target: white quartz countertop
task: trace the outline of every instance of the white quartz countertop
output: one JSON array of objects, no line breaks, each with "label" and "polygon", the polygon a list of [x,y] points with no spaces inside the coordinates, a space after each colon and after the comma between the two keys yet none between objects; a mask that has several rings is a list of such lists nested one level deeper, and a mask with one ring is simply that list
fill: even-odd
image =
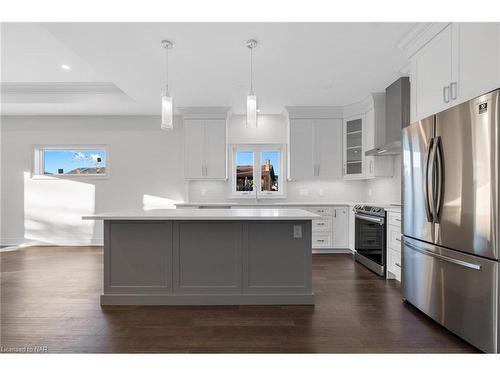
[{"label": "white quartz countertop", "polygon": [[165,209],[143,210],[133,210],[113,212],[82,216],[82,220],[311,220],[320,216],[304,210],[298,209],[257,208],[225,209],[212,209],[185,208],[181,209]]},{"label": "white quartz countertop", "polygon": [[358,204],[380,207],[387,209],[391,209],[396,211],[401,209],[401,205],[397,203],[386,203],[348,202],[274,202],[242,202],[192,202],[176,203],[175,206],[179,208],[194,207],[237,207],[241,206],[248,207],[270,207],[274,206],[281,207],[299,207],[322,206],[348,206],[352,207]]}]

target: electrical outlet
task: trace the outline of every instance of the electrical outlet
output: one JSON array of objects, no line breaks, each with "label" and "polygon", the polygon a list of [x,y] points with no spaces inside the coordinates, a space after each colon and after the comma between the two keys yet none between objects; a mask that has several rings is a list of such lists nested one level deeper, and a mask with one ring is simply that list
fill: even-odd
[{"label": "electrical outlet", "polygon": [[324,189],[320,188],[318,191],[319,196],[324,196]]},{"label": "electrical outlet", "polygon": [[201,189],[201,195],[204,196],[206,195],[206,189],[202,188],[204,189]]},{"label": "electrical outlet", "polygon": [[302,226],[300,225],[294,225],[293,228],[293,232],[294,238],[302,238]]}]

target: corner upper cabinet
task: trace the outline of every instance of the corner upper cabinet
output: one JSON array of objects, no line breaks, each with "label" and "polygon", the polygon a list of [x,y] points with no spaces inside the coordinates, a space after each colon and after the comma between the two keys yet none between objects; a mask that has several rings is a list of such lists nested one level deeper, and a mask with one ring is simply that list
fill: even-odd
[{"label": "corner upper cabinet", "polygon": [[415,105],[414,109],[415,113],[415,118],[422,118],[440,111],[448,107],[450,102],[450,84],[452,80],[452,29],[450,24],[443,30],[420,51],[412,60],[412,72],[414,72],[411,83],[414,85]]},{"label": "corner upper cabinet", "polygon": [[370,93],[363,101],[344,107],[345,116],[343,126],[343,175],[344,179],[368,179],[378,177],[385,177],[393,175],[393,158],[390,156],[366,156],[364,152],[371,150],[384,143],[386,131],[385,126],[385,93]]},{"label": "corner upper cabinet", "polygon": [[206,114],[200,113],[200,110],[196,108],[179,108],[180,112],[189,117],[184,119],[184,166],[186,179],[227,179],[227,162],[226,121],[224,117],[227,110],[225,107],[217,114],[218,107],[214,107],[210,112]]},{"label": "corner upper cabinet", "polygon": [[449,24],[434,24],[423,30],[423,35],[417,37],[405,47],[408,55],[411,59],[410,69],[411,87],[411,121],[413,122],[461,103],[500,87],[500,25],[496,23],[453,23]]},{"label": "corner upper cabinet", "polygon": [[333,179],[341,178],[342,174],[341,170],[342,156],[342,120],[333,118],[329,119],[297,119],[291,118],[289,125],[289,179],[294,180],[304,180],[316,178]]},{"label": "corner upper cabinet", "polygon": [[364,141],[365,119],[365,115],[358,115],[344,119],[343,128],[343,173],[344,179],[360,179],[365,178],[364,170],[365,172]]}]

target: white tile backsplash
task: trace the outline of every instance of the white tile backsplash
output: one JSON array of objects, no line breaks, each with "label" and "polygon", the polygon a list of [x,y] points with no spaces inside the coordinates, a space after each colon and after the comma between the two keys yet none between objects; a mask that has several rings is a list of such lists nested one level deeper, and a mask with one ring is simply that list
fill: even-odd
[{"label": "white tile backsplash", "polygon": [[366,188],[366,202],[371,203],[401,203],[401,157],[398,155],[393,158],[394,166],[394,177],[381,177],[367,181]]}]

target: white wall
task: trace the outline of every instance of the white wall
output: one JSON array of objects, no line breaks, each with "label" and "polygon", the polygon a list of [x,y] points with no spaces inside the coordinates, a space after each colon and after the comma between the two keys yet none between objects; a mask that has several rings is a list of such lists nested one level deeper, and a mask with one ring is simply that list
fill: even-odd
[{"label": "white wall", "polygon": [[[172,201],[183,201],[185,193],[183,174],[182,130],[178,127],[172,132],[160,131],[160,119],[155,117],[6,117],[2,118],[2,135],[1,139],[2,211],[1,243],[5,245],[34,242],[66,244],[102,243],[102,223],[82,222],[80,215],[96,212],[138,208],[148,205],[165,205]],[[106,144],[108,148],[110,178],[102,179],[81,177],[44,179],[40,180],[30,178],[33,153],[31,147],[36,144]]]}]

